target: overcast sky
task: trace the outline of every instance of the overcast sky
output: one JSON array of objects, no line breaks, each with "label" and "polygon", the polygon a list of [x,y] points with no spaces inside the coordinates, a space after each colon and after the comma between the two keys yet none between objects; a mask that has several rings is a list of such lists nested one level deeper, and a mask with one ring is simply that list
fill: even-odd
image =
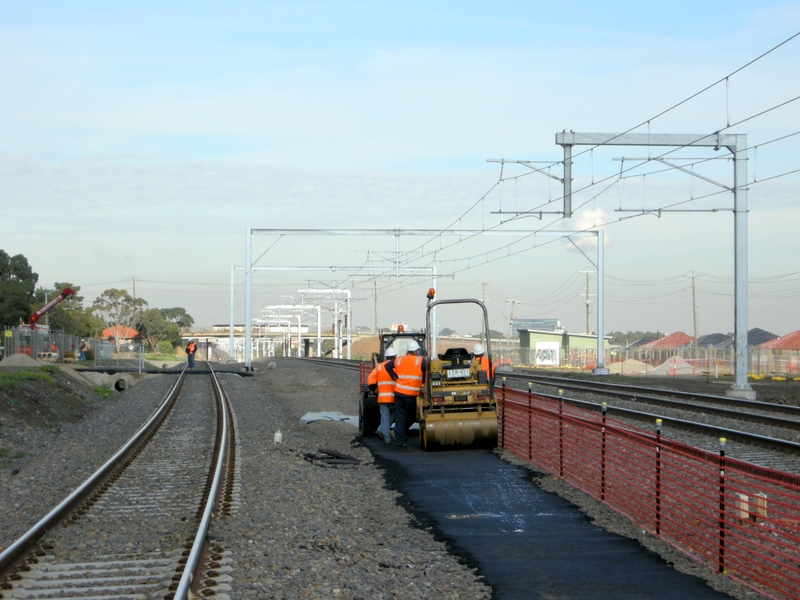
[{"label": "overcast sky", "polygon": [[[266,305],[293,304],[305,288],[339,287],[351,290],[354,325],[424,324],[425,292],[437,270],[439,297],[485,298],[494,328],[507,331],[509,316],[556,318],[571,332],[586,329],[587,277],[590,330],[596,321],[596,249],[588,237],[567,241],[533,232],[603,228],[605,235],[605,330],[693,331],[693,281],[700,334],[733,332],[733,194],[733,165],[726,150],[632,147],[575,147],[573,218],[561,217],[562,148],[554,143],[557,131],[709,134],[717,131],[748,135],[749,324],[782,335],[800,329],[800,209],[798,205],[800,150],[800,36],[800,7],[796,2],[717,0],[702,2],[337,2],[0,2],[0,249],[27,257],[43,286],[66,281],[80,286],[87,305],[106,288],[125,288],[157,307],[184,306],[200,326],[229,322],[231,267],[245,265],[246,229],[346,228],[443,231],[448,235],[252,236],[253,259],[258,267],[294,267],[253,274],[253,317]],[[244,321],[244,274],[235,272],[235,320]],[[451,235],[463,230],[524,231],[529,237]],[[499,158],[532,161],[542,174],[521,165],[486,161]],[[441,315],[439,327],[471,328]],[[660,156],[670,163],[635,161]]]}]

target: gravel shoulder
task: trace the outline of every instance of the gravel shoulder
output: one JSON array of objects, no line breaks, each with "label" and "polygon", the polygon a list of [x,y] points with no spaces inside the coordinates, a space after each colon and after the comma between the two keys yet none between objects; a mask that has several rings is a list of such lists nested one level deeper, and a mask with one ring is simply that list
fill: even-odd
[{"label": "gravel shoulder", "polygon": [[[387,488],[385,471],[375,463],[370,451],[358,441],[358,429],[346,422],[324,421],[302,424],[299,419],[307,412],[335,411],[348,415],[358,415],[357,375],[344,370],[289,361],[277,361],[277,369],[257,368],[255,378],[224,377],[223,386],[234,404],[241,448],[241,503],[234,517],[214,523],[210,536],[235,557],[232,598],[350,598],[354,599],[491,598],[491,589],[480,581],[474,570],[449,553],[447,546],[398,503],[399,493]],[[321,447],[358,458],[359,465],[326,464],[314,459]],[[284,440],[278,446],[272,442],[279,426]]]}]

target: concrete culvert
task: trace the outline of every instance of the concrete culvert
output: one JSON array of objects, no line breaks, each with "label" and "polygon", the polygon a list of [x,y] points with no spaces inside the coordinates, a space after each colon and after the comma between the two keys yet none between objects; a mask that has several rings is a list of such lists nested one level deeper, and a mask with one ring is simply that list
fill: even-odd
[{"label": "concrete culvert", "polygon": [[115,381],[114,385],[114,389],[119,392],[123,391],[127,389],[127,383],[125,379],[120,378]]}]

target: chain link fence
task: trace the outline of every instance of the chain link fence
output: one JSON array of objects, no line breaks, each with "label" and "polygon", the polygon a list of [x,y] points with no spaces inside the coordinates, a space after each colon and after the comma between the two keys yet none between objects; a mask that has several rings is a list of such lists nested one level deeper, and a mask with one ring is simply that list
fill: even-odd
[{"label": "chain link fence", "polygon": [[64,332],[50,330],[46,325],[35,329],[31,329],[27,327],[21,327],[5,329],[3,335],[2,356],[6,357],[16,354],[24,354],[35,360],[43,362],[61,362],[75,360],[80,352],[81,339],[77,336],[65,334]]}]

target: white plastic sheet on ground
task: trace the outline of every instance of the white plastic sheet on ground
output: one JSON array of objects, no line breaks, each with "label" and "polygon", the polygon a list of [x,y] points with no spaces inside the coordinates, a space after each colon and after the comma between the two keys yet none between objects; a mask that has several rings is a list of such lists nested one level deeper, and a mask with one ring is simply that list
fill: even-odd
[{"label": "white plastic sheet on ground", "polygon": [[306,424],[321,420],[338,421],[344,421],[358,428],[358,417],[345,415],[340,412],[327,411],[329,412],[310,412],[305,414],[300,420],[301,423]]}]

